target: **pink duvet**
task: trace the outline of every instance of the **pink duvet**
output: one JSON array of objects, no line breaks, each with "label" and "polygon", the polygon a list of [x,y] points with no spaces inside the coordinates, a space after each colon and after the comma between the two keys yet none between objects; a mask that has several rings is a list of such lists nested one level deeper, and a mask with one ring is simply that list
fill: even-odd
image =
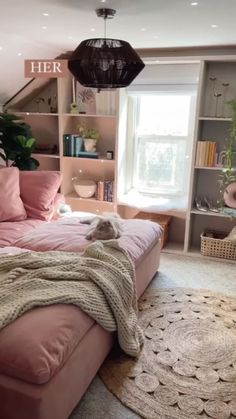
[{"label": "pink duvet", "polygon": [[[78,218],[65,218],[49,223],[42,223],[35,228],[25,233],[19,238],[14,241],[11,246],[38,251],[53,251],[82,252],[89,243],[89,241],[85,238],[88,226],[80,223]],[[135,263],[140,262],[150,248],[154,246],[159,239],[160,235],[160,228],[158,224],[145,220],[139,220],[134,219],[130,220],[122,220],[123,226],[123,232],[119,242],[122,247],[127,250],[132,259]]]},{"label": "pink duvet", "polygon": [[40,220],[29,219],[27,219],[23,221],[7,222],[1,222],[0,225],[0,248],[2,248],[6,246],[14,246],[14,242],[24,234],[28,232],[28,231],[32,231],[41,224],[46,222],[44,222]]}]

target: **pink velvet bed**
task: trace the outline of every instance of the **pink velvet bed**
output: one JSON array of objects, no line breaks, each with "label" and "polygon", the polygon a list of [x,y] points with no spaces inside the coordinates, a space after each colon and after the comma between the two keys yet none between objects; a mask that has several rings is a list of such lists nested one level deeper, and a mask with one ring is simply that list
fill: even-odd
[{"label": "pink velvet bed", "polygon": [[[113,345],[115,336],[106,331],[78,308],[74,306],[57,305],[33,309],[3,329],[0,333],[0,419],[66,419],[79,401]],[[0,253],[32,250],[37,251],[59,250],[64,251],[82,251],[89,242],[85,238],[87,226],[80,223],[78,218],[64,218],[55,222],[47,223],[38,220],[28,220],[12,223],[0,223]],[[121,246],[127,250],[135,265],[136,271],[137,293],[141,295],[155,274],[159,265],[160,249],[159,242],[160,234],[159,225],[145,220],[126,220],[124,224],[124,232],[119,240]]]}]

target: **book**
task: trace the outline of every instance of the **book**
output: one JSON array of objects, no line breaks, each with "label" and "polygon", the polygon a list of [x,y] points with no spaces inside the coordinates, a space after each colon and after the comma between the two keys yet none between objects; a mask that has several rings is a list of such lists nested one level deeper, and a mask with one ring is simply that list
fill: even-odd
[{"label": "book", "polygon": [[108,184],[108,202],[113,202],[113,181],[110,181]]},{"label": "book", "polygon": [[100,201],[104,201],[104,182],[102,181],[98,181],[98,186],[97,199]]},{"label": "book", "polygon": [[196,160],[195,162],[196,166],[203,167],[210,167],[215,165],[216,143],[217,142],[205,140],[207,141],[198,141],[197,145]]},{"label": "book", "polygon": [[63,155],[66,156],[70,156],[69,151],[70,153],[70,148],[71,134],[64,134],[63,137]]},{"label": "book", "polygon": [[79,157],[79,153],[84,151],[84,142],[82,137],[77,135],[72,135],[73,147],[73,156],[75,157]]},{"label": "book", "polygon": [[95,158],[96,160],[99,156],[99,153],[97,152],[93,152],[81,151],[78,153],[78,157],[91,158]]}]

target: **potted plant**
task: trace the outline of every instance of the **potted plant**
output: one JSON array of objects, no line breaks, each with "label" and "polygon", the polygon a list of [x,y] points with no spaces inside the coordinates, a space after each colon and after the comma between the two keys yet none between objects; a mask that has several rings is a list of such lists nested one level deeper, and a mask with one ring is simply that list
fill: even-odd
[{"label": "potted plant", "polygon": [[36,140],[32,136],[31,130],[30,126],[24,123],[20,117],[5,112],[0,114],[0,151],[0,156],[7,166],[13,165],[17,167],[21,170],[35,170],[39,166],[39,162],[35,159],[30,156],[34,148]]},{"label": "potted plant", "polygon": [[96,145],[100,135],[98,130],[93,128],[89,128],[80,125],[78,128],[79,135],[83,138],[85,151],[91,152],[95,152],[96,150]]},{"label": "potted plant", "polygon": [[236,184],[236,100],[232,100],[227,103],[231,107],[232,113],[232,120],[230,134],[227,140],[227,147],[225,153],[224,166],[221,173],[219,177],[220,191],[221,199],[219,202],[222,211],[232,216],[236,216],[235,210],[231,210],[225,207],[225,199],[227,202],[227,195],[229,192],[230,186],[234,183]]}]

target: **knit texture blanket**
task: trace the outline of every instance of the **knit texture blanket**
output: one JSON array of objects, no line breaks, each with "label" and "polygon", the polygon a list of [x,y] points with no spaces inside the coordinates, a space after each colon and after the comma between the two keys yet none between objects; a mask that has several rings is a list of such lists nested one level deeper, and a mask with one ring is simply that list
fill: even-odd
[{"label": "knit texture blanket", "polygon": [[124,352],[132,356],[137,356],[143,344],[143,334],[137,322],[137,304],[134,267],[126,251],[120,248],[116,240],[104,241],[97,241],[88,246],[83,254],[58,252],[30,252],[0,257],[0,330],[27,311],[35,307],[60,303],[77,305],[105,329],[110,332],[117,331],[119,343]]}]

